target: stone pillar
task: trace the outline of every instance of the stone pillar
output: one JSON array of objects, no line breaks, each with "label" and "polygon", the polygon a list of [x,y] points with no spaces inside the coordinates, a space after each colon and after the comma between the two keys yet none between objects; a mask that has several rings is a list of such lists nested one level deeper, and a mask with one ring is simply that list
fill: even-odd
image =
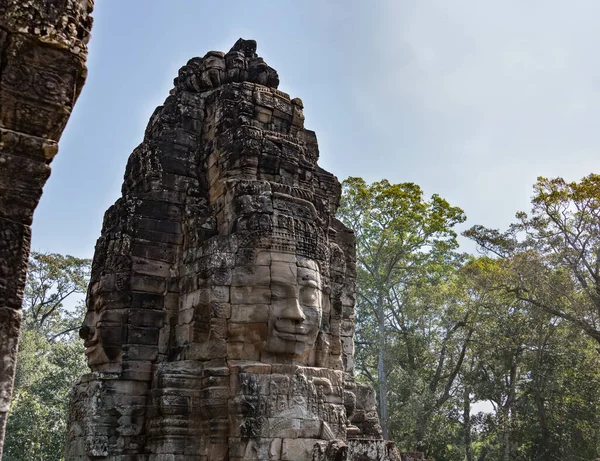
[{"label": "stone pillar", "polygon": [[87,41],[90,35],[93,0],[0,0],[0,454],[1,458],[7,414],[12,394],[19,333],[22,315],[21,306],[30,246],[32,216],[41,196],[43,187],[50,174],[50,164],[58,149],[57,144],[86,78]]}]

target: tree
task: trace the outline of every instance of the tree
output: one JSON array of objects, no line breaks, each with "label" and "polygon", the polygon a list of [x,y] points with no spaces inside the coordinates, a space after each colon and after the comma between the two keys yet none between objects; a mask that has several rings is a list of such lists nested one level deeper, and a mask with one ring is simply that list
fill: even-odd
[{"label": "tree", "polygon": [[[460,208],[450,206],[448,202],[434,194],[429,201],[424,200],[422,190],[414,183],[391,184],[385,180],[368,185],[360,178],[349,178],[342,183],[343,193],[338,215],[343,222],[355,231],[357,244],[357,344],[364,346],[358,353],[359,369],[378,386],[379,407],[384,437],[388,438],[388,377],[390,372],[387,368],[386,352],[393,344],[388,335],[393,329],[402,338],[410,361],[413,339],[411,334],[414,318],[407,315],[414,289],[443,279],[448,274],[448,268],[457,265],[461,258],[455,251],[458,245],[453,227],[466,219]],[[458,323],[447,330],[450,338],[461,327]],[[376,368],[376,379],[373,373]]]},{"label": "tree", "polygon": [[4,461],[36,460],[53,461],[62,460],[66,431],[67,406],[73,382],[87,369],[82,344],[73,332],[81,326],[82,316],[81,301],[73,300],[74,296],[85,292],[90,270],[90,260],[55,254],[44,254],[32,252],[24,299],[24,322],[20,340],[14,392],[7,427],[4,454]]},{"label": "tree", "polygon": [[476,241],[482,250],[500,258],[504,267],[498,274],[497,286],[513,294],[519,299],[554,316],[564,319],[600,344],[600,175],[591,174],[580,181],[568,183],[562,178],[550,179],[539,177],[535,185],[530,216],[523,212],[516,213],[517,221],[504,232],[479,226],[475,226],[465,232],[466,236]]}]

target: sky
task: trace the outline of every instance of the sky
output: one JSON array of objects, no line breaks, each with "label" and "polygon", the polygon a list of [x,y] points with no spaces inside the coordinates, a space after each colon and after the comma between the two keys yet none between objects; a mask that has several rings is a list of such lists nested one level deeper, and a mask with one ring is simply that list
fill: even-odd
[{"label": "sky", "polygon": [[89,51],[87,82],[59,143],[60,150],[34,216],[32,250],[63,253],[91,258],[105,210],[118,198],[128,156],[140,141],[151,113],[166,98],[179,68],[193,56],[202,56],[210,50],[228,51],[239,37],[258,40],[258,53],[280,74],[280,89],[304,100],[305,126],[317,132],[320,149],[320,165],[341,179],[359,175],[367,181],[416,182],[428,197],[436,193],[464,210],[468,218],[462,230],[476,224],[505,229],[519,210],[529,210],[533,184],[539,175],[577,180],[593,172],[600,173],[600,64],[596,54],[600,43],[600,3],[596,0],[505,0],[501,2],[454,0],[269,0],[208,2],[196,0],[105,0],[96,2],[94,26]]}]

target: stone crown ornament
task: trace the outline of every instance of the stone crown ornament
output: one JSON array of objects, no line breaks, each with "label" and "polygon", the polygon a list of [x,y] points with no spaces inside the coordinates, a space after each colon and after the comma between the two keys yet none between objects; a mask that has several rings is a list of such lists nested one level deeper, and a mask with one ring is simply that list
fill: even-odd
[{"label": "stone crown ornament", "polygon": [[82,377],[75,387],[71,403],[66,460],[163,461],[274,460],[291,461],[400,460],[393,443],[382,440],[373,389],[353,379],[354,355],[355,250],[353,233],[335,218],[341,191],[336,177],[317,166],[318,148],[315,133],[304,128],[303,102],[277,90],[279,75],[256,54],[256,41],[239,39],[229,53],[210,52],[203,58],[193,58],[181,69],[167,101],[153,113],[142,142],[129,157],[121,197],[106,213],[101,236],[97,243],[87,301],[88,312],[81,332],[91,373]]}]

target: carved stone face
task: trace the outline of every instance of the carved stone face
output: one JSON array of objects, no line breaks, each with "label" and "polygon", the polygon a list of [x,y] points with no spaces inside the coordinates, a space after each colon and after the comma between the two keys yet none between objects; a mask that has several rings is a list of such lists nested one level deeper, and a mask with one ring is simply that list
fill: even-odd
[{"label": "carved stone face", "polygon": [[292,359],[292,362],[304,362],[309,355],[314,349],[322,318],[322,284],[320,271],[316,262],[309,259],[276,252],[270,252],[271,259],[270,272],[270,283],[271,299],[268,326],[268,336],[264,350],[274,356],[285,356]]},{"label": "carved stone face", "polygon": [[85,353],[90,367],[109,362],[109,360],[104,350],[101,332],[103,329],[100,322],[101,318],[101,314],[92,310],[87,312],[86,317],[82,326],[79,331],[79,335],[84,341]]},{"label": "carved stone face", "polygon": [[95,370],[110,371],[112,365],[118,366],[118,359],[121,353],[124,340],[124,326],[122,312],[113,310],[106,310],[102,308],[102,298],[96,295],[90,297],[91,301],[82,326],[79,331],[79,335],[84,341],[85,353],[89,366]]}]

